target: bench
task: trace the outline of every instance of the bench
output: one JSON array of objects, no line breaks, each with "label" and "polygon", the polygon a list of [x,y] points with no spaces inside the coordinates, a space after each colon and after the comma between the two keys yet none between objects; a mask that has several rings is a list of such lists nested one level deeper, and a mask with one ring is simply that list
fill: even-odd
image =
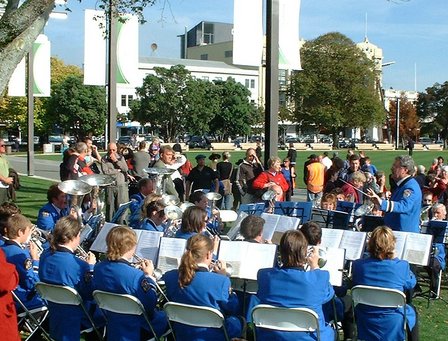
[{"label": "bench", "polygon": [[331,150],[333,149],[331,145],[326,143],[311,143],[311,148],[314,150]]},{"label": "bench", "polygon": [[426,144],[426,149],[429,150],[436,150],[440,151],[443,150],[443,145],[439,144]]},{"label": "bench", "polygon": [[380,143],[376,144],[376,145],[379,151],[380,150],[395,150],[395,148],[394,144],[390,143]]},{"label": "bench", "polygon": [[[252,143],[248,142],[249,143],[241,143],[240,146],[243,151],[244,151],[250,148],[256,149],[257,148],[257,144],[256,143]],[[264,150],[263,146],[262,149],[263,150]]]},{"label": "bench", "polygon": [[235,150],[236,147],[235,146],[233,143],[217,143],[213,142],[212,144],[211,142],[211,150],[215,150],[230,151]]},{"label": "bench", "polygon": [[[180,143],[182,150],[183,151],[189,151],[189,148],[187,144],[185,143]],[[168,145],[172,147],[173,147],[175,143],[164,143],[161,145],[165,146],[163,145]]]},{"label": "bench", "polygon": [[357,149],[360,150],[377,150],[377,146],[375,144],[371,143],[357,143],[356,146]]},{"label": "bench", "polygon": [[305,143],[294,143],[294,148],[297,150],[307,150],[311,148]]},{"label": "bench", "polygon": [[413,150],[416,151],[421,151],[426,150],[426,149],[423,144],[416,144],[418,143],[414,144],[414,146]]}]

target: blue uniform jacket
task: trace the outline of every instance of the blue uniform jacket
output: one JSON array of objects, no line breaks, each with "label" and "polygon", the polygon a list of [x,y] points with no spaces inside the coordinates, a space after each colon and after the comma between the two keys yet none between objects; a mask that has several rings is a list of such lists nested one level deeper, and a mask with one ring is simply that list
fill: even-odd
[{"label": "blue uniform jacket", "polygon": [[[31,309],[43,306],[44,304],[42,300],[35,290],[35,284],[40,280],[37,272],[39,267],[39,261],[33,260],[32,259],[28,249],[24,248],[14,241],[9,240],[5,240],[5,244],[2,247],[7,261],[15,266],[19,276],[19,285],[14,291],[17,296],[28,309]],[[22,311],[20,306],[16,304],[18,311]]]},{"label": "blue uniform jacket", "polygon": [[[373,258],[354,260],[353,267],[353,285],[367,285],[395,289],[403,291],[413,288],[416,284],[416,278],[410,269],[409,262],[397,258],[389,260],[381,260]],[[404,332],[402,326],[403,320],[403,309],[385,308],[378,308],[359,304],[355,309],[356,319],[358,330],[358,338],[365,340],[404,340]],[[416,323],[416,315],[413,307],[406,305],[406,311],[407,321],[410,329],[412,330]]]},{"label": "blue uniform jacket", "polygon": [[180,229],[176,232],[175,237],[176,238],[184,239],[188,240],[191,237],[197,234],[197,232],[184,232]]},{"label": "blue uniform jacket", "polygon": [[131,203],[129,207],[130,211],[129,222],[129,226],[134,228],[138,228],[141,222],[141,209],[143,205],[145,197],[140,193],[139,193],[132,195],[130,199]]},{"label": "blue uniform jacket", "polygon": [[419,229],[422,198],[422,192],[415,178],[409,177],[402,182],[399,187],[396,188],[392,194],[390,200],[383,200],[381,206],[381,210],[385,212],[384,220],[384,224],[392,228],[391,230],[420,233],[420,227]]},{"label": "blue uniform jacket", "polygon": [[[167,328],[168,323],[164,312],[155,310],[157,299],[156,291],[153,280],[145,275],[142,271],[133,267],[130,263],[125,260],[112,261],[106,260],[95,265],[93,281],[95,289],[121,294],[129,294],[139,299],[143,305],[151,321],[152,326],[157,334],[161,335]],[[107,321],[107,341],[134,341],[140,339],[141,328],[149,330],[146,322],[142,316],[118,314],[106,311]]]},{"label": "blue uniform jacket", "polygon": [[446,266],[446,262],[445,260],[446,256],[445,251],[445,244],[441,243],[435,243],[434,246],[436,250],[434,257],[439,261],[440,265],[442,270],[444,270]]},{"label": "blue uniform jacket", "polygon": [[[239,309],[239,302],[235,293],[229,294],[230,288],[230,282],[229,278],[223,275],[208,271],[206,268],[199,267],[192,281],[188,286],[181,288],[178,282],[179,270],[173,270],[168,272],[163,276],[166,286],[168,299],[175,302],[193,305],[211,307],[219,310],[225,315],[236,315]],[[200,328],[179,324],[174,325],[176,337],[179,341],[224,340],[224,335],[222,331],[212,328]],[[230,338],[241,336],[242,328],[240,320],[235,316],[227,316],[225,323]]]},{"label": "blue uniform jacket", "polygon": [[62,217],[68,215],[69,212],[68,209],[62,209],[59,214],[56,209],[52,203],[46,203],[39,211],[38,216],[36,224],[38,228],[48,231],[52,231],[57,221]]},{"label": "blue uniform jacket", "polygon": [[[334,291],[329,281],[329,272],[320,270],[305,271],[299,268],[284,268],[271,268],[259,270],[257,277],[258,285],[258,290],[257,295],[261,304],[292,308],[295,307],[303,307],[311,309],[317,313],[319,317],[321,340],[334,340],[334,330],[325,323],[322,309],[322,305],[331,300],[334,295]],[[288,332],[262,329],[257,330],[257,339],[264,340],[314,340],[318,337],[315,333],[293,332]]]},{"label": "blue uniform jacket", "polygon": [[148,218],[145,218],[141,224],[137,227],[134,228],[136,229],[140,229],[150,231],[164,232],[164,227],[162,226],[156,226],[152,220]]},{"label": "blue uniform jacket", "polygon": [[[76,289],[83,299],[86,308],[92,312],[95,312],[95,306],[92,301],[93,284],[92,280],[93,272],[93,266],[75,256],[73,252],[65,248],[61,247],[54,252],[49,249],[45,250],[40,257],[39,276],[41,280],[46,283],[68,286]],[[50,312],[50,335],[56,340],[68,341],[80,339],[80,335],[81,325],[83,329],[91,327],[81,307],[70,305],[62,305],[50,302],[48,304]],[[100,316],[101,312],[97,311],[97,315]]]}]

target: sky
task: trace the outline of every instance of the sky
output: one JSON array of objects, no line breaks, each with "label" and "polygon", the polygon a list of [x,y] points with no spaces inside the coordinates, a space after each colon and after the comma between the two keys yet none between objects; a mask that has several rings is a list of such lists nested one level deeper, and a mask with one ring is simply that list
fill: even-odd
[{"label": "sky", "polygon": [[[448,0],[302,0],[300,18],[300,38],[307,40],[313,39],[325,33],[337,31],[347,36],[356,43],[364,40],[367,20],[367,36],[370,42],[383,49],[384,62],[394,61],[395,64],[383,68],[383,87],[404,90],[415,90],[415,78],[418,92],[436,84],[448,81]],[[180,58],[180,42],[177,36],[184,33],[185,27],[190,29],[202,20],[233,23],[233,0],[159,0],[157,4],[146,9],[145,14],[146,23],[140,26],[139,37],[139,53],[141,57],[151,56],[173,58]],[[67,5],[71,9],[66,20],[50,19],[45,30],[52,44],[52,55],[61,59],[68,64],[83,65],[84,8],[95,8],[95,1],[85,0],[81,3],[71,0]],[[156,51],[151,50],[151,43],[156,43],[158,47]]]}]

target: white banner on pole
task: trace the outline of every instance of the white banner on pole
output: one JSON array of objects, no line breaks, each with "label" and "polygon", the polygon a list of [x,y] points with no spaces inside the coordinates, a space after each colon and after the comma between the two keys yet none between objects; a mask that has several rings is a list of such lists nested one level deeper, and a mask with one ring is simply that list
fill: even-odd
[{"label": "white banner on pole", "polygon": [[262,19],[262,0],[234,0],[234,16],[233,39],[233,64],[242,65],[260,66],[262,59],[263,40]]},{"label": "white banner on pole", "polygon": [[33,77],[34,81],[33,88],[33,93],[35,97],[49,97],[51,89],[51,71],[50,73],[51,65],[50,59],[51,53],[51,44],[46,35],[40,34],[36,40],[33,45],[33,52],[34,56],[33,63]]},{"label": "white banner on pole", "polygon": [[23,58],[19,64],[17,66],[13,74],[12,75],[8,84],[8,96],[15,97],[22,97],[26,96],[26,86],[25,88],[26,79],[25,58]]},{"label": "white banner on pole", "polygon": [[105,15],[103,11],[99,11],[87,9],[85,10],[84,41],[84,85],[97,85],[102,86],[106,85],[106,39],[103,31],[106,25]]},{"label": "white banner on pole", "polygon": [[117,22],[117,83],[126,84],[135,84],[138,78],[138,52],[139,54],[138,41],[139,25],[137,16],[127,15],[125,22]]},{"label": "white banner on pole", "polygon": [[294,70],[301,70],[299,39],[299,26],[300,4],[300,0],[279,0],[279,69]]}]

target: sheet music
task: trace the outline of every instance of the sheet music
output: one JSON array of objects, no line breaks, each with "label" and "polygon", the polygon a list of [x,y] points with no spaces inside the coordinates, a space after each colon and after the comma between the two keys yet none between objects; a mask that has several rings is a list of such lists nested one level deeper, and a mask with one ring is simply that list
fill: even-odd
[{"label": "sheet music", "polygon": [[160,240],[163,235],[163,232],[154,231],[138,230],[133,230],[136,232],[138,240],[136,250],[136,254],[146,259],[151,260],[156,265],[158,251],[159,251]]},{"label": "sheet music", "polygon": [[339,248],[340,242],[341,244],[342,237],[344,233],[344,230],[326,228],[322,228],[322,237],[321,244],[323,247],[332,248]]},{"label": "sheet music", "polygon": [[276,255],[276,245],[270,244],[262,244],[237,241],[221,241],[219,252],[219,259],[232,264],[233,268],[232,278],[233,277],[256,280],[258,270],[262,268],[268,268],[273,266]]},{"label": "sheet music", "polygon": [[280,240],[283,233],[289,230],[293,230],[297,229],[300,223],[300,218],[274,214],[263,213],[261,216],[265,221],[263,232],[263,240],[271,240],[273,243],[278,245]]},{"label": "sheet music", "polygon": [[423,234],[415,233],[407,233],[406,241],[402,259],[406,260],[410,263],[424,266],[428,265],[429,258],[432,246],[432,236]]},{"label": "sheet music", "polygon": [[346,250],[346,259],[351,260],[355,260],[360,258],[364,250],[365,243],[366,237],[366,233],[362,232],[355,231],[343,230],[343,235],[340,243],[339,248],[342,248]]},{"label": "sheet music", "polygon": [[80,239],[80,243],[84,242],[86,239],[90,234],[93,230],[90,226],[89,224],[85,224],[84,228],[81,230]]},{"label": "sheet music", "polygon": [[109,232],[113,227],[118,226],[118,224],[110,223],[108,222],[104,224],[104,225],[101,229],[96,238],[92,244],[90,248],[91,251],[94,251],[102,253],[106,253],[107,251],[106,237]]},{"label": "sheet music", "polygon": [[264,213],[262,213],[261,218],[265,219],[265,223],[263,229],[263,234],[262,236],[264,240],[272,240],[272,238],[276,229],[278,222],[280,218],[280,215]]},{"label": "sheet music", "polygon": [[227,237],[228,236],[230,240],[234,240],[237,237],[240,230],[241,221],[246,217],[249,215],[246,212],[240,211],[237,218],[233,225],[227,233]]},{"label": "sheet music", "polygon": [[180,260],[185,250],[186,246],[187,240],[178,238],[174,238],[162,237],[160,243],[158,258],[156,267],[162,271],[162,273],[175,269],[177,269],[180,263]]},{"label": "sheet music", "polygon": [[330,281],[331,285],[336,286],[341,286],[343,278],[343,272],[341,271],[344,267],[345,259],[345,249],[333,248],[326,248],[327,258],[327,262],[322,269],[328,271],[330,275]]},{"label": "sheet music", "polygon": [[406,232],[398,231],[393,231],[393,233],[396,238],[395,252],[395,256],[401,259],[403,259],[403,255],[406,242],[407,234]]}]

